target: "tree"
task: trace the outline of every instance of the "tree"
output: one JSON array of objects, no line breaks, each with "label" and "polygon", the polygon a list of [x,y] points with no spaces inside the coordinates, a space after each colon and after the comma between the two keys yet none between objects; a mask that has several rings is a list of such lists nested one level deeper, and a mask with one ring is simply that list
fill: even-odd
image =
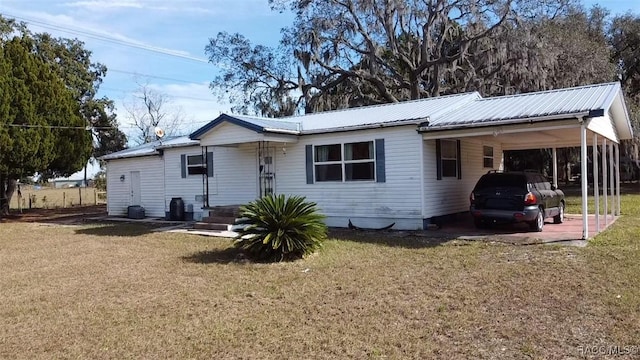
[{"label": "tree", "polygon": [[630,148],[634,147],[637,148],[640,125],[640,15],[628,14],[616,16],[612,21],[609,30],[609,39],[611,47],[611,60],[617,67],[617,72],[623,88],[627,97],[627,105],[630,111],[630,115],[636,136],[632,144],[627,144],[626,151],[637,157],[636,151]]},{"label": "tree", "polygon": [[270,114],[288,113],[303,108],[306,113],[348,106],[393,102],[459,92],[471,88],[484,88],[485,79],[494,79],[500,71],[508,52],[502,47],[496,47],[495,41],[509,28],[516,29],[525,18],[552,18],[566,11],[570,0],[559,0],[550,2],[475,0],[450,1],[444,0],[382,0],[270,0],[271,4],[278,9],[289,8],[297,14],[293,26],[284,29],[280,46],[276,49],[253,45],[240,34],[219,33],[206,48],[210,61],[223,69],[221,75],[212,80],[211,87],[219,94],[241,99],[242,110]]},{"label": "tree", "polygon": [[[106,76],[107,70],[105,65],[91,62],[91,52],[84,48],[84,43],[77,39],[55,38],[46,33],[33,35],[34,41],[34,52],[46,62],[52,65],[58,74],[64,81],[67,87],[73,94],[80,107],[80,113],[86,124],[91,130],[94,141],[94,146],[91,158],[95,159],[108,153],[124,149],[127,144],[126,136],[118,127],[118,123],[114,109],[114,102],[106,97],[96,98],[96,94],[104,76]],[[48,170],[45,174],[46,177],[54,177],[62,175]]]},{"label": "tree", "polygon": [[124,101],[124,106],[129,118],[138,131],[138,134],[136,139],[139,144],[152,142],[159,139],[155,133],[155,128],[160,127],[168,135],[173,135],[177,130],[184,118],[181,108],[175,108],[171,106],[171,100],[169,96],[153,89],[147,84],[139,84],[138,90],[129,98]]},{"label": "tree", "polygon": [[[106,153],[123,149],[126,145],[126,136],[118,129],[112,103],[108,98],[96,99],[95,95],[106,71],[105,65],[90,62],[91,52],[84,48],[84,44],[76,39],[54,38],[47,34],[32,34],[25,24],[0,16],[0,42],[3,52],[0,76],[3,82],[0,98],[0,115],[7,114],[0,119],[0,211],[6,213],[17,179],[39,173],[44,178],[67,176],[81,169],[90,157],[96,157]],[[8,110],[1,110],[8,105]]]},{"label": "tree", "polygon": [[4,110],[0,122],[2,133],[0,140],[0,214],[8,214],[8,206],[18,178],[48,169],[56,173],[69,174],[80,169],[90,155],[92,142],[90,134],[84,128],[85,124],[80,116],[79,107],[72,94],[49,64],[32,52],[34,39],[23,35],[1,42],[0,65],[3,90],[3,95],[0,99],[3,103],[0,108]]}]

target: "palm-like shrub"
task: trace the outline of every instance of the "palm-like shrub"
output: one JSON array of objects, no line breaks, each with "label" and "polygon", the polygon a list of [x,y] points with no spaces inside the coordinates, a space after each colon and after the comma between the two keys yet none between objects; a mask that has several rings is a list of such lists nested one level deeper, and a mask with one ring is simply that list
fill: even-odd
[{"label": "palm-like shrub", "polygon": [[298,259],[312,253],[320,247],[327,234],[327,228],[323,221],[324,216],[319,214],[315,203],[306,201],[306,198],[301,196],[267,195],[240,208],[240,217],[236,222],[238,235],[236,239],[235,246],[247,252],[247,255],[258,261],[278,261]]}]

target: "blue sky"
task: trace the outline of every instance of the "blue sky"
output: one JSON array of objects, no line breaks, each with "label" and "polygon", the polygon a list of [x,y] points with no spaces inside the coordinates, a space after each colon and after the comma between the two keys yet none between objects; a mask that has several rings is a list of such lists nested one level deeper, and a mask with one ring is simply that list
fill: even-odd
[{"label": "blue sky", "polygon": [[[137,87],[136,82],[146,83],[151,87],[170,96],[172,109],[182,108],[185,118],[181,131],[187,133],[214,118],[222,111],[228,111],[230,105],[219,103],[208,88],[208,83],[214,76],[216,68],[207,62],[204,50],[209,38],[221,31],[240,32],[255,44],[276,45],[280,37],[280,29],[292,23],[292,14],[281,14],[270,9],[266,0],[29,0],[1,0],[0,5],[0,14],[27,22],[32,30],[49,32],[57,36],[76,37],[85,42],[87,48],[93,52],[93,59],[106,65],[110,69],[99,92],[116,101],[119,120],[125,132],[132,131],[121,101],[132,95]],[[631,10],[640,12],[640,0],[609,0],[598,2],[616,13]],[[157,49],[154,53],[137,47]],[[586,1],[590,5],[598,1]],[[128,46],[123,44],[133,44],[138,47]]]},{"label": "blue sky", "polygon": [[[115,101],[120,125],[125,133],[131,134],[133,130],[123,108],[123,99],[131,97],[137,87],[136,82],[146,83],[150,87],[171,97],[170,111],[182,110],[185,120],[180,129],[185,134],[201,126],[230,108],[228,104],[221,103],[212,95],[208,85],[217,69],[208,63],[204,51],[209,39],[222,30],[231,33],[240,32],[255,44],[276,45],[280,37],[280,28],[292,24],[292,14],[271,11],[266,0],[1,0],[0,13],[4,16],[27,22],[32,30],[38,32],[46,31],[56,36],[77,38],[85,42],[87,48],[93,52],[93,60],[105,64],[109,70],[99,92]],[[640,12],[640,0],[614,0],[600,1],[586,0],[585,5],[599,3],[614,13],[622,13],[628,11]],[[147,51],[139,48],[152,48],[157,51]]]}]

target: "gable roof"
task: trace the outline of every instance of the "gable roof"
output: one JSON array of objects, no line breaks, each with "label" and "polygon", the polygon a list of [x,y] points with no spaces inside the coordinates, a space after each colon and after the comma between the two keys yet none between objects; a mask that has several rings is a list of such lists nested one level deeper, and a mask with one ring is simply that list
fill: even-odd
[{"label": "gable roof", "polygon": [[439,117],[432,120],[423,130],[431,130],[435,129],[477,125],[492,125],[511,120],[524,120],[538,118],[563,118],[580,116],[599,117],[610,108],[615,98],[621,94],[621,88],[618,82],[613,83],[599,84],[529,93],[478,99],[458,109],[446,113]]},{"label": "gable roof", "polygon": [[299,132],[299,124],[295,122],[278,119],[279,120],[274,119],[243,115],[229,115],[223,113],[218,117],[195,131],[189,135],[189,138],[194,139],[199,139],[209,131],[222,123],[227,122],[255,131],[260,133],[269,132],[281,133],[298,134]]},{"label": "gable roof", "polygon": [[191,140],[188,136],[182,136],[180,137],[176,137],[144,144],[105,155],[99,158],[101,160],[111,160],[125,158],[159,155],[160,153],[158,150],[170,148],[181,147],[194,146],[199,144],[199,142],[195,140]]},{"label": "gable roof", "polygon": [[271,119],[253,116],[224,114],[189,135],[191,139],[199,139],[212,129],[224,122],[228,122],[261,133],[267,132],[274,133],[281,133],[299,135],[317,133],[324,133],[372,127],[389,126],[408,124],[419,124],[429,120],[430,116],[437,116],[445,112],[457,108],[482,97],[477,92],[473,92],[395,103],[322,112],[276,119]]},{"label": "gable roof", "polygon": [[286,118],[291,120],[301,122],[302,133],[329,132],[361,127],[374,126],[385,124],[389,125],[408,122],[417,124],[428,121],[433,117],[437,117],[444,113],[458,108],[481,98],[480,93],[472,92],[402,102],[323,112]]}]

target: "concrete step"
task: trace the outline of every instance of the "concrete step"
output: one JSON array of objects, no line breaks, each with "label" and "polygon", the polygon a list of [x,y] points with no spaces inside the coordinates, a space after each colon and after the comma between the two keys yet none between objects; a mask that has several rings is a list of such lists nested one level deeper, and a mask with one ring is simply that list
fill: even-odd
[{"label": "concrete step", "polygon": [[238,217],[239,213],[239,205],[232,205],[230,206],[226,206],[212,207],[208,209],[207,209],[210,217]]},{"label": "concrete step", "polygon": [[201,222],[206,223],[230,224],[234,224],[235,222],[236,217],[232,216],[231,217],[221,216],[209,216],[207,217],[203,217]]},{"label": "concrete step", "polygon": [[207,230],[227,231],[229,228],[231,226],[227,224],[213,223],[197,222],[199,223],[195,223],[193,227],[194,229]]}]

